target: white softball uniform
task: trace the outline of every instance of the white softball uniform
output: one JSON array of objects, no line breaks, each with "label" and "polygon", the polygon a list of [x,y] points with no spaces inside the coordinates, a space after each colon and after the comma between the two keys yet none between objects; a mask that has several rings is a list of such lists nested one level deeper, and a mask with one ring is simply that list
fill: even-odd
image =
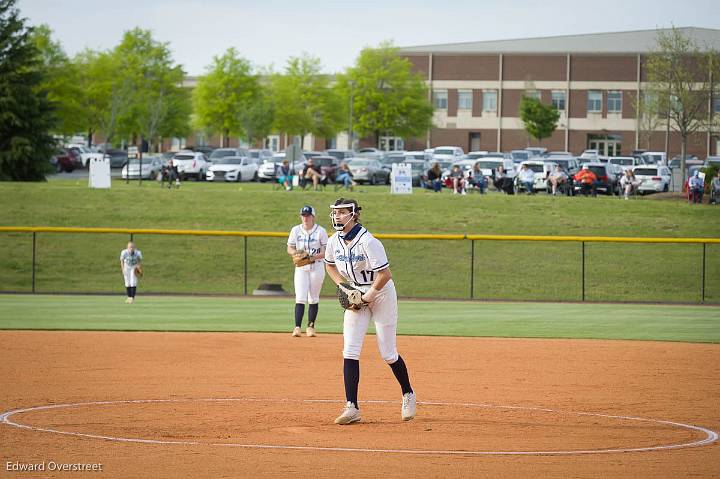
[{"label": "white softball uniform", "polygon": [[[379,292],[375,300],[359,311],[346,310],[344,314],[343,336],[344,340],[343,358],[359,360],[365,336],[371,319],[375,324],[378,347],[382,358],[390,365],[399,359],[396,344],[396,335],[398,316],[397,296],[393,281],[391,279]],[[354,239],[347,245],[336,232],[329,240],[325,254],[325,263],[337,266],[337,270],[346,280],[365,292],[370,288],[377,272],[389,267],[389,263],[382,243],[363,227]]]},{"label": "white softball uniform", "polygon": [[[295,268],[294,281],[296,299],[296,303],[308,304],[318,304],[320,293],[325,276],[325,270],[322,261],[315,261],[315,262],[305,266]],[[319,254],[328,242],[328,236],[326,231],[323,227],[316,224],[309,232],[301,224],[293,227],[288,238],[287,244],[299,251],[306,251],[312,256]]]},{"label": "white softball uniform", "polygon": [[136,249],[131,255],[126,248],[120,252],[120,260],[123,264],[123,274],[125,282],[125,287],[133,287],[137,286],[137,278],[135,272],[135,267],[139,264],[142,259],[142,252]]}]

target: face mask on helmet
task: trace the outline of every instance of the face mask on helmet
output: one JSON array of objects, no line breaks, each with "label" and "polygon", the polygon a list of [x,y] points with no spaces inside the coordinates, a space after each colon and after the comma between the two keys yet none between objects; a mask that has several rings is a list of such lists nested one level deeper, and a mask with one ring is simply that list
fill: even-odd
[{"label": "face mask on helmet", "polygon": [[[330,217],[333,228],[337,231],[343,231],[346,225],[352,221],[355,217],[355,205],[351,203],[350,204],[332,205],[331,208]],[[348,211],[342,211],[344,210],[350,210]]]}]

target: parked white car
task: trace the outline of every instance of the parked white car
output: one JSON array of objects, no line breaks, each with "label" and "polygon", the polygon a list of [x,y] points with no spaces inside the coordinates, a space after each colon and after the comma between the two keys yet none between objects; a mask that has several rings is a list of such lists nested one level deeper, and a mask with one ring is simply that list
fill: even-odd
[{"label": "parked white car", "polygon": [[641,193],[652,192],[665,192],[669,191],[669,186],[671,179],[671,171],[667,166],[657,165],[644,165],[633,168],[633,172],[640,183],[637,191]]},{"label": "parked white car", "polygon": [[640,155],[642,159],[646,165],[667,165],[667,158],[665,152],[645,152]]},{"label": "parked white car", "polygon": [[435,161],[449,161],[454,162],[460,160],[464,156],[464,152],[462,148],[455,146],[442,146],[434,148],[433,159]]},{"label": "parked white car", "polygon": [[218,159],[209,169],[206,176],[208,181],[227,181],[231,182],[250,181],[255,181],[258,177],[258,164],[256,159],[245,156],[231,156]]},{"label": "parked white car", "polygon": [[377,148],[367,147],[369,148],[362,148],[358,150],[356,156],[358,157],[374,159],[378,160],[384,156],[385,152]]},{"label": "parked white car", "polygon": [[507,177],[512,178],[516,177],[516,166],[512,159],[508,158],[499,158],[490,157],[486,158],[482,158],[473,160],[462,160],[461,164],[468,164],[468,171],[472,169],[476,163],[481,163],[479,165],[483,175],[492,179],[494,177],[498,167],[501,166],[505,169]]},{"label": "parked white car", "polygon": [[583,152],[579,158],[582,161],[588,162],[591,161],[598,161],[599,159],[599,151],[596,149],[588,149],[583,151]]},{"label": "parked white car", "polygon": [[200,152],[196,152],[188,150],[184,150],[179,152],[172,157],[173,164],[177,166],[178,172],[182,178],[193,177],[198,181],[205,179],[210,166],[211,165],[204,154]]},{"label": "parked white car", "polygon": [[132,159],[128,161],[128,163],[123,166],[121,173],[122,179],[128,179],[128,169],[129,171],[129,179],[136,179],[140,177],[144,179],[156,179],[162,170],[162,161],[160,157],[143,157],[142,162],[142,174],[140,169],[141,159]]},{"label": "parked white car", "polygon": [[548,175],[555,170],[557,163],[549,161],[537,160],[528,160],[522,162],[519,166],[520,170],[524,164],[534,173],[533,191],[543,190],[547,191],[547,183]]},{"label": "parked white car", "polygon": [[633,169],[634,167],[643,165],[644,163],[641,159],[637,157],[627,156],[619,156],[617,157],[610,157],[608,161],[612,164],[618,166],[624,171]]},{"label": "parked white car", "polygon": [[105,155],[102,153],[94,152],[84,145],[74,143],[67,145],[67,148],[76,150],[80,155],[82,163],[82,168],[87,168],[90,162],[93,158],[102,159]]}]

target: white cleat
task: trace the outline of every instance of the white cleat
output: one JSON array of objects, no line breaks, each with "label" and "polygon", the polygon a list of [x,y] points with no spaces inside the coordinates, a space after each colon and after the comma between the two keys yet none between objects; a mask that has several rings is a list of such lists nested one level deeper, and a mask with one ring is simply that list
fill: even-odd
[{"label": "white cleat", "polygon": [[353,403],[348,401],[343,412],[340,416],[335,419],[335,424],[343,425],[347,425],[361,420],[360,411],[355,407]]},{"label": "white cleat", "polygon": [[402,420],[407,421],[411,420],[415,417],[416,411],[416,397],[414,393],[407,393],[403,395],[402,402]]},{"label": "white cleat", "polygon": [[300,327],[295,327],[292,334],[293,337],[301,337],[301,331]]},{"label": "white cleat", "polygon": [[129,297],[127,297],[125,301],[126,304],[130,304],[131,302],[131,298]]},{"label": "white cleat", "polygon": [[307,337],[315,337],[316,335],[314,327],[307,327],[306,332]]},{"label": "white cleat", "polygon": [[129,297],[127,302],[130,304],[133,304],[134,303],[134,299],[133,297]]}]

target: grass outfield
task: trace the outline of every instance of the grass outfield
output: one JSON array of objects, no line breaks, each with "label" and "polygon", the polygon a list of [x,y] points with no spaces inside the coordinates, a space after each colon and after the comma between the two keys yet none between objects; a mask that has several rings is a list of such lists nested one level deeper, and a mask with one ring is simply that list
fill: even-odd
[{"label": "grass outfield", "polygon": [[[681,201],[642,198],[628,202],[613,197],[584,198],[509,196],[497,194],[459,196],[418,191],[411,196],[389,195],[387,187],[361,187],[352,194],[364,206],[362,222],[375,233],[452,233],[467,234],[650,236],[673,237],[691,236],[720,237],[720,208],[690,205]],[[269,184],[213,184],[186,182],[180,190],[169,191],[147,182],[142,186],[115,181],[110,190],[90,190],[84,180],[53,180],[42,184],[0,183],[0,201],[7,206],[0,218],[0,225],[63,226],[287,231],[299,222],[298,211],[307,202],[318,209],[318,222],[328,227],[327,206],[339,196],[331,187],[322,192],[277,191]],[[473,298],[580,301],[582,274],[579,243],[476,242],[474,264],[470,265],[470,241],[384,241],[401,297],[469,298],[471,269],[474,275]],[[250,238],[246,264],[243,238],[171,237],[140,235],[135,238],[145,257],[146,277],[140,287],[143,292],[192,292],[242,294],[246,280],[250,292],[261,283],[281,283],[287,292],[292,291],[292,269],[283,238]],[[593,301],[654,301],[699,302],[701,295],[702,246],[693,245],[599,244],[586,244],[586,299]],[[41,292],[114,292],[122,289],[117,256],[129,237],[122,235],[38,234],[37,243],[36,291]],[[0,288],[4,291],[31,291],[32,235],[0,233]],[[720,245],[707,246],[705,301],[720,303]],[[322,294],[331,295],[334,288],[327,280]]]},{"label": "grass outfield", "polygon": [[[720,311],[717,307],[650,305],[453,302],[422,301],[401,301],[398,333],[404,335],[478,336],[495,337],[625,339],[720,343]],[[176,331],[244,331],[289,333],[293,325],[293,299],[244,298],[166,297],[139,296],[136,304],[125,305],[122,296],[100,296],[0,295],[0,329]],[[328,298],[322,301],[316,327],[320,333],[341,333],[342,313],[335,301]]]}]

